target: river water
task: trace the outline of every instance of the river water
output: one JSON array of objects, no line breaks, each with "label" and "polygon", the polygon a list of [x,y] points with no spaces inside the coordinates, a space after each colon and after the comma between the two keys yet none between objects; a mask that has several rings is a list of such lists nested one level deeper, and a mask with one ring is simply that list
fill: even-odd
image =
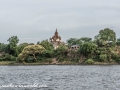
[{"label": "river water", "polygon": [[[120,66],[118,65],[110,65],[106,66],[102,65],[85,66],[73,65],[42,65],[40,66],[0,66],[0,90],[120,90]],[[20,85],[36,85],[36,87],[21,87]],[[12,87],[12,85],[18,85],[17,87]],[[5,85],[8,86],[10,87],[5,87]],[[37,87],[38,86],[40,87]]]}]

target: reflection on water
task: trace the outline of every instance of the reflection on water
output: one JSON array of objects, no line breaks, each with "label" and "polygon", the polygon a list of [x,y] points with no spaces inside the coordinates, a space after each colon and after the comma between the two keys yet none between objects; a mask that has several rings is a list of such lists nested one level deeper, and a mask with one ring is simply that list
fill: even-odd
[{"label": "reflection on water", "polygon": [[120,90],[120,67],[119,65],[103,66],[78,66],[66,65],[68,66],[62,65],[43,65],[39,66],[0,66],[0,85],[8,85],[12,83],[12,84],[17,85],[32,85],[35,83],[39,84],[40,85],[46,85],[49,87],[37,87],[27,88],[29,87],[23,88],[11,88],[0,88],[0,90]]}]

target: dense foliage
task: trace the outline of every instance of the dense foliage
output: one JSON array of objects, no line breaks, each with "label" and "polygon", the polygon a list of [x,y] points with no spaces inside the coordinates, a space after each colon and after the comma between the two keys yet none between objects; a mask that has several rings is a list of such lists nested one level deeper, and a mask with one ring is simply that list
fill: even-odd
[{"label": "dense foliage", "polygon": [[17,36],[14,36],[10,37],[7,41],[9,42],[8,47],[8,53],[14,56],[18,56],[17,43],[18,45],[19,40]]},{"label": "dense foliage", "polygon": [[38,45],[42,45],[45,49],[50,51],[54,49],[52,45],[47,41],[49,40],[44,40],[40,42],[37,42]]},{"label": "dense foliage", "polygon": [[28,61],[30,59],[34,59],[34,61],[38,61],[37,60],[36,56],[44,52],[45,50],[45,48],[43,46],[39,45],[30,45],[26,46],[23,50],[19,55],[19,57],[18,55],[19,60],[24,61]]},{"label": "dense foliage", "polygon": [[[120,61],[120,38],[116,39],[116,33],[112,30],[108,28],[106,28],[104,29],[99,31],[98,35],[95,36],[94,40],[92,40],[92,38],[87,37],[75,38],[71,38],[67,40],[67,45],[60,44],[57,49],[54,49],[53,45],[47,40],[42,40],[41,42],[37,42],[37,44],[31,43],[22,43],[18,44],[19,42],[19,40],[17,36],[13,36],[8,39],[8,44],[0,43],[0,61],[7,61],[26,62],[47,62],[52,63],[53,61],[60,62],[69,62],[78,63],[93,64],[97,62],[106,62],[108,63],[115,62],[119,63]],[[74,46],[79,46],[79,48],[75,47],[74,49]]]},{"label": "dense foliage", "polygon": [[105,30],[100,30],[99,34],[96,36],[95,37],[95,42],[98,46],[97,51],[96,49],[97,59],[98,59],[103,62],[108,62],[112,61],[113,57],[112,59],[113,56],[116,52],[114,50],[116,43],[116,33],[112,30],[108,28],[103,29]]},{"label": "dense foliage", "polygon": [[97,47],[97,45],[91,42],[87,42],[83,44],[80,49],[80,54],[88,58],[90,57],[91,58],[95,55]]}]

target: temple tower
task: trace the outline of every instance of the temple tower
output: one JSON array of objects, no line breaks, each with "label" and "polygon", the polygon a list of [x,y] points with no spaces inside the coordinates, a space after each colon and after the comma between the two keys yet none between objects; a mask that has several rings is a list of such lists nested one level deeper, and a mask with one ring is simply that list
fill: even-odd
[{"label": "temple tower", "polygon": [[56,30],[54,34],[54,37],[53,35],[51,39],[51,36],[49,40],[50,42],[54,47],[54,49],[58,48],[59,45],[63,43],[62,41],[61,43],[61,38],[58,33],[57,28],[56,29]]}]

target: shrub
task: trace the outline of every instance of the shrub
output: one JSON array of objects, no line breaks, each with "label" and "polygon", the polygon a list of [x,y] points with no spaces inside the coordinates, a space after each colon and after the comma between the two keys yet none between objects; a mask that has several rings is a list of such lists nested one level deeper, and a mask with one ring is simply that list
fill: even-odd
[{"label": "shrub", "polygon": [[99,59],[103,62],[107,60],[107,55],[105,54],[101,54],[100,56],[99,54]]},{"label": "shrub", "polygon": [[80,59],[78,58],[72,58],[71,61],[73,62],[77,62],[75,63],[79,62]]},{"label": "shrub", "polygon": [[11,55],[10,60],[11,61],[17,61],[17,58],[16,57]]},{"label": "shrub", "polygon": [[94,61],[91,59],[89,59],[85,61],[85,64],[94,64]]},{"label": "shrub", "polygon": [[120,57],[115,53],[113,54],[112,54],[111,58],[112,56],[112,59],[116,60]]},{"label": "shrub", "polygon": [[7,53],[5,53],[5,55],[0,57],[0,61],[16,61],[17,57],[10,55]]},{"label": "shrub", "polygon": [[117,58],[115,61],[118,63],[120,63],[120,58]]}]

